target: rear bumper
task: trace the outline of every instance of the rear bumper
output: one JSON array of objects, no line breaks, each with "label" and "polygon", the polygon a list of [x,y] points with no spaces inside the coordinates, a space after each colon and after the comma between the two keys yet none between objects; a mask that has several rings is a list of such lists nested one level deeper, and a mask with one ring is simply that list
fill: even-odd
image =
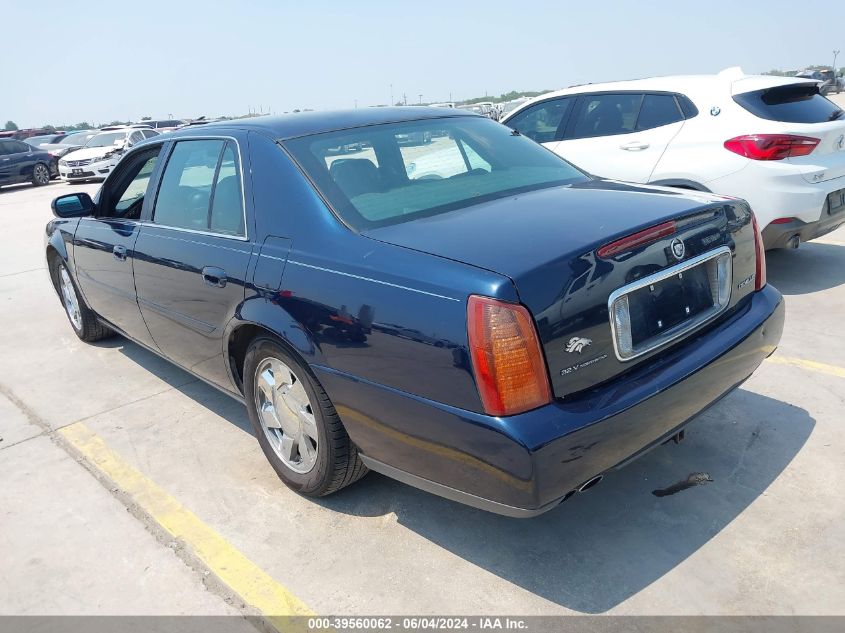
[{"label": "rear bumper", "polygon": [[770,224],[762,230],[763,239],[766,250],[782,248],[790,247],[790,240],[796,236],[803,242],[817,238],[831,232],[845,224],[845,212],[841,211],[833,215],[828,214],[827,204],[824,209],[819,220],[814,222],[804,222],[796,218],[787,223],[779,224]]},{"label": "rear bumper", "polygon": [[518,517],[532,517],[556,506],[574,489],[593,477],[625,463],[676,433],[691,419],[741,384],[776,347],[781,337],[784,317],[783,298],[777,290],[768,285],[722,322],[608,384],[571,399],[562,400],[518,416],[496,418],[450,407],[349,376],[324,367],[313,367],[369,467],[394,478],[454,500],[497,513]]}]

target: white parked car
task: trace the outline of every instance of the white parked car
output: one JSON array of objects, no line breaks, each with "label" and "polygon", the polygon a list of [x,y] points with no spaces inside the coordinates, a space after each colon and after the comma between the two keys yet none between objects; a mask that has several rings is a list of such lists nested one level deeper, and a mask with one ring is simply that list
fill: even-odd
[{"label": "white parked car", "polygon": [[124,126],[115,126],[102,129],[99,133],[91,137],[82,148],[67,154],[58,161],[60,179],[70,182],[76,182],[93,179],[105,179],[122,155],[126,149],[147,138],[158,135],[156,131],[150,128],[143,128]]},{"label": "white parked car", "polygon": [[798,78],[746,75],[737,67],[713,75],[660,77],[638,80],[578,86],[533,98],[504,117],[503,122],[589,172],[605,178],[707,191],[747,199],[757,216],[767,248],[797,247],[799,242],[819,237],[845,223],[845,111],[818,93],[818,82]]}]

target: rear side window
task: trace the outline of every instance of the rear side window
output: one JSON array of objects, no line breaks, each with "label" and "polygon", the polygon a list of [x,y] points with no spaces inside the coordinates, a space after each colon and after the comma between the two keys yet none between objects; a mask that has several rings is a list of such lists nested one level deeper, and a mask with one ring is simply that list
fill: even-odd
[{"label": "rear side window", "polygon": [[527,108],[509,120],[506,125],[537,142],[542,143],[562,140],[563,132],[575,99],[569,97],[545,101]]},{"label": "rear side window", "polygon": [[791,123],[818,123],[836,120],[843,115],[842,109],[826,98],[820,95],[816,84],[796,84],[738,94],[733,97],[734,101],[750,113],[763,119]]},{"label": "rear side window", "polygon": [[643,95],[632,93],[586,95],[582,97],[572,131],[571,138],[580,138],[613,135],[627,133],[634,130]]},{"label": "rear side window", "polygon": [[638,119],[636,129],[641,131],[659,127],[683,120],[683,116],[673,95],[659,94],[646,94],[643,100]]},{"label": "rear side window", "polygon": [[223,139],[178,141],[171,153],[163,174],[152,218],[155,223],[171,227],[238,235],[243,235],[241,184],[234,151]]}]

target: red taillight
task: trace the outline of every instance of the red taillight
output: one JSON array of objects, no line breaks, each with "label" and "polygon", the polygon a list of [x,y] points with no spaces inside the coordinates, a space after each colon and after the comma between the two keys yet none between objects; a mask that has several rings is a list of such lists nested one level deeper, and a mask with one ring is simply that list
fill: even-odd
[{"label": "red taillight", "polygon": [[675,221],[667,221],[607,244],[598,249],[597,255],[602,258],[608,258],[622,252],[626,252],[634,249],[634,248],[648,244],[675,233],[677,229]]},{"label": "red taillight", "polygon": [[804,156],[810,154],[820,142],[818,138],[784,134],[754,134],[736,137],[724,142],[724,147],[732,152],[753,160],[781,160],[789,157]]},{"label": "red taillight", "polygon": [[468,335],[473,372],[485,412],[490,415],[501,416],[516,414],[538,407],[551,401],[551,391],[538,337],[531,317],[526,308],[520,305],[474,295],[468,299]]},{"label": "red taillight", "polygon": [[761,231],[755,216],[752,211],[752,225],[754,233],[756,262],[755,273],[755,290],[760,290],[767,284],[766,273],[766,269],[765,250]]},{"label": "red taillight", "polygon": [[789,217],[786,217],[782,218],[778,218],[772,221],[770,224],[786,224],[791,222],[796,219],[795,218]]}]

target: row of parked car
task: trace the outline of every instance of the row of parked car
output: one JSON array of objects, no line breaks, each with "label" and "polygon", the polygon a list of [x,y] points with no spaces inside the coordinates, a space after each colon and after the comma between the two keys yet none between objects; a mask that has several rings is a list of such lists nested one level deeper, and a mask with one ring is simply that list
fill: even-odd
[{"label": "row of parked car", "polygon": [[67,182],[77,182],[94,179],[103,179],[110,173],[123,153],[137,143],[158,134],[174,130],[189,123],[183,120],[152,120],[137,124],[109,126],[97,129],[53,133],[19,138],[0,138],[0,186],[30,182],[36,186],[41,186],[58,177]]}]

